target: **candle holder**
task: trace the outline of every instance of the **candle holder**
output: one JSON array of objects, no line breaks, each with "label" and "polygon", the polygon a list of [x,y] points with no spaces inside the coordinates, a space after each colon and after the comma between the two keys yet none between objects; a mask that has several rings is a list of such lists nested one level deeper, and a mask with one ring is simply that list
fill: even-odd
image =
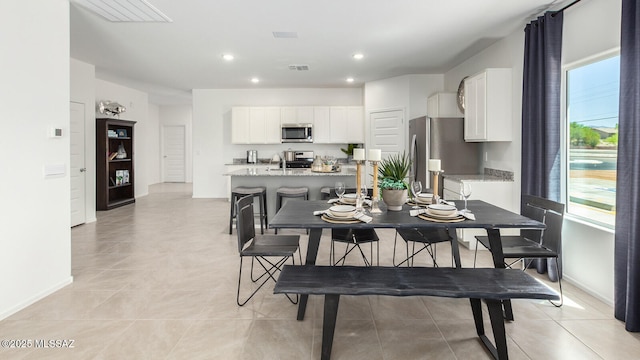
[{"label": "candle holder", "polygon": [[439,183],[438,185],[439,175],[445,171],[443,170],[438,170],[436,171],[431,171],[431,172],[433,176],[433,183],[432,181],[433,187],[432,186],[433,191],[432,204],[439,204],[440,202],[440,197],[438,193],[439,189]]},{"label": "candle holder", "polygon": [[[361,172],[362,172],[361,168],[362,164],[362,160],[356,160],[356,207],[361,206],[362,202],[361,191]],[[356,209],[359,210],[361,209]]]},{"label": "candle holder", "polygon": [[378,167],[379,161],[369,160],[373,167],[373,192],[370,213],[382,213],[379,207],[379,199],[378,176]]}]

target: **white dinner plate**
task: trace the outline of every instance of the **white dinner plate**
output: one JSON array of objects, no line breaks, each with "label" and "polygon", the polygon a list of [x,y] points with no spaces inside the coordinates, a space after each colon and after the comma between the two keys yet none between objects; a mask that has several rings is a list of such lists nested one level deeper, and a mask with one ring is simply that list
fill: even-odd
[{"label": "white dinner plate", "polygon": [[457,209],[455,206],[444,204],[432,204],[427,207],[427,208],[431,214],[435,215],[444,216],[452,216],[456,214],[457,214]]},{"label": "white dinner plate", "polygon": [[356,208],[354,206],[348,205],[335,205],[329,208],[329,212],[335,217],[345,218],[352,217],[355,213]]}]

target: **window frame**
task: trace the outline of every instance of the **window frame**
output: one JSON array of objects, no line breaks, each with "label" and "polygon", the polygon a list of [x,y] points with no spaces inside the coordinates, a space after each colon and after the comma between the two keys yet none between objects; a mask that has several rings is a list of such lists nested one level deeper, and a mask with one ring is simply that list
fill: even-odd
[{"label": "window frame", "polygon": [[569,212],[569,178],[570,136],[567,110],[568,96],[568,75],[569,71],[617,56],[620,56],[620,46],[612,49],[582,58],[573,62],[562,65],[561,92],[561,137],[562,141],[560,146],[561,152],[561,197],[564,201],[566,205],[565,215],[568,218],[592,227],[611,232],[615,232],[615,224],[604,223],[591,218],[575,214]]}]

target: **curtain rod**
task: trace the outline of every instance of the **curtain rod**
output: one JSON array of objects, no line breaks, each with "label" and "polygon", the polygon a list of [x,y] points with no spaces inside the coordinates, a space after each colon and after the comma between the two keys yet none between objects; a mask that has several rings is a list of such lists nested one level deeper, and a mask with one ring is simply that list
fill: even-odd
[{"label": "curtain rod", "polygon": [[554,12],[551,16],[555,16],[555,14],[559,13],[564,11],[581,1],[582,0],[576,0],[574,1],[560,9]]}]

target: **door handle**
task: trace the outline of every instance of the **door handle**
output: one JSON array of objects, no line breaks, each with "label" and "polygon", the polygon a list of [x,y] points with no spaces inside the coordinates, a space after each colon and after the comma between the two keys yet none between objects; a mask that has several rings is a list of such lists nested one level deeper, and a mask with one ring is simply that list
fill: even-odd
[{"label": "door handle", "polygon": [[86,172],[86,168],[80,168],[79,171],[82,172]]}]

